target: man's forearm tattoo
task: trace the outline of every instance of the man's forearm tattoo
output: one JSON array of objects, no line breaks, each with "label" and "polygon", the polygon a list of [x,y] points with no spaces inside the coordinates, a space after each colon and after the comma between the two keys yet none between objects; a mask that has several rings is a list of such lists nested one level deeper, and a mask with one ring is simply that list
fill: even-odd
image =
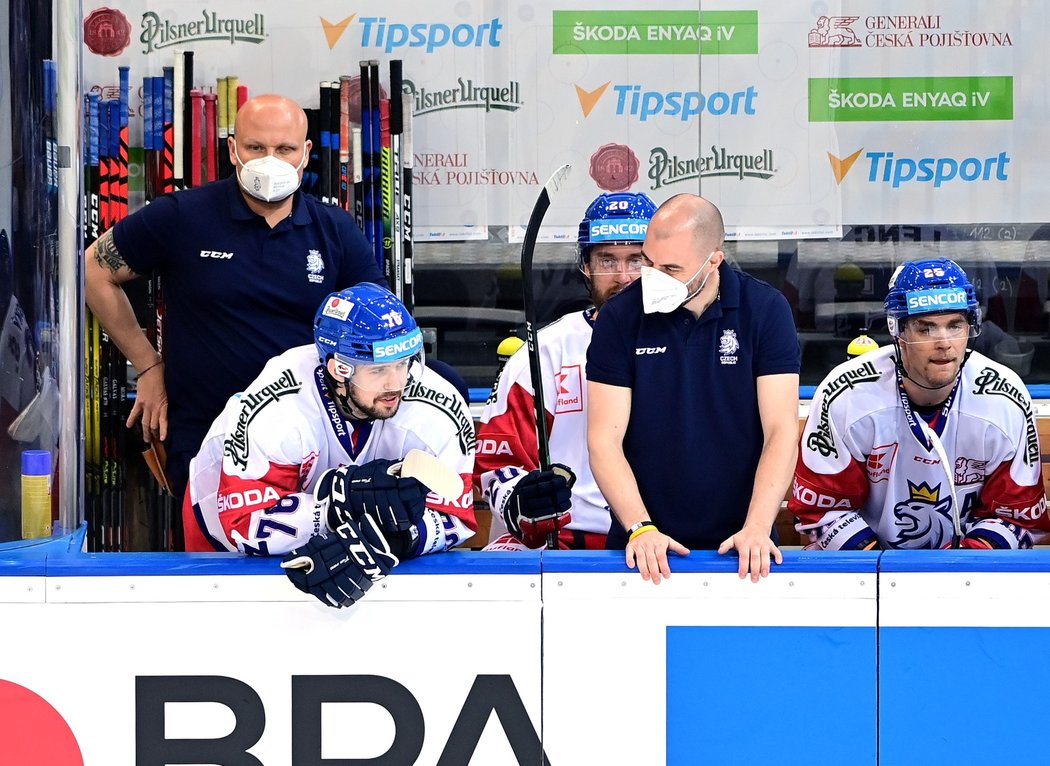
[{"label": "man's forearm tattoo", "polygon": [[126,263],[120,255],[116,248],[113,235],[112,230],[108,230],[94,243],[95,251],[94,255],[96,260],[99,265],[109,269],[110,271],[115,272],[127,267]]}]

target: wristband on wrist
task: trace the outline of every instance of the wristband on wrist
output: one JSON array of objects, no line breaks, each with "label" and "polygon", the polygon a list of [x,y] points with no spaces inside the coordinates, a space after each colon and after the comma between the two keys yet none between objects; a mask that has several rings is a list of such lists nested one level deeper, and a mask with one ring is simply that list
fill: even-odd
[{"label": "wristband on wrist", "polygon": [[142,377],[146,373],[155,368],[164,364],[164,360],[158,360],[144,369],[136,375],[136,380]]},{"label": "wristband on wrist", "polygon": [[636,523],[627,530],[629,536],[628,538],[628,542],[632,541],[638,536],[647,532],[656,530],[656,525],[650,520],[644,520]]}]

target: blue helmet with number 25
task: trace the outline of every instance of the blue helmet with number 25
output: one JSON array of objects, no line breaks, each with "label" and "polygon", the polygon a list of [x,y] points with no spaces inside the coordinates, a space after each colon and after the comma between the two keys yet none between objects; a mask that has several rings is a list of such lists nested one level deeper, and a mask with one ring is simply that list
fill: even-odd
[{"label": "blue helmet with number 25", "polygon": [[980,329],[981,314],[974,288],[961,267],[950,259],[941,258],[908,262],[900,265],[891,277],[885,301],[888,329],[891,336],[898,337],[903,328],[904,320],[917,315],[956,312],[964,313],[975,331]]},{"label": "blue helmet with number 25", "polygon": [[589,247],[600,244],[630,244],[644,242],[649,221],[656,211],[656,204],[644,193],[619,192],[621,193],[602,194],[592,202],[579,226],[578,243],[578,264],[581,268],[585,264]]},{"label": "blue helmet with number 25", "polygon": [[329,295],[317,310],[314,322],[315,345],[323,363],[333,354],[336,360],[353,368],[357,364],[381,364],[423,354],[423,338],[418,326],[403,304],[388,289],[372,283],[362,283]]}]

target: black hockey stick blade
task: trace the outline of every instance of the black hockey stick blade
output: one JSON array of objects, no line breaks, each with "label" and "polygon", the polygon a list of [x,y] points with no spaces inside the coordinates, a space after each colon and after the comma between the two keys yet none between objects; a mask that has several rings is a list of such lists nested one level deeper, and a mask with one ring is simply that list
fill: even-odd
[{"label": "black hockey stick blade", "polygon": [[[543,470],[549,470],[551,463],[538,344],[536,340],[537,326],[537,312],[533,291],[533,259],[536,241],[543,219],[555,196],[565,186],[572,165],[566,164],[558,168],[545,183],[535,203],[526,228],[521,253],[522,287],[531,382],[533,386],[539,468]],[[557,549],[557,541],[553,532],[548,538],[548,549]]]}]

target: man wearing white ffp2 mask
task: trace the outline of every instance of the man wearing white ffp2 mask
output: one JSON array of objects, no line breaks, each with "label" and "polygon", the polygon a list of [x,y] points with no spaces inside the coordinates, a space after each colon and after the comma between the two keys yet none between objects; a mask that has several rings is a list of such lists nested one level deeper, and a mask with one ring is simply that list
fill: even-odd
[{"label": "man wearing white ffp2 mask", "polygon": [[684,305],[702,292],[712,274],[717,273],[717,268],[707,272],[698,287],[691,292],[688,287],[704,269],[718,251],[713,251],[700,268],[689,279],[684,282],[657,268],[650,266],[642,266],[641,273],[643,309],[646,314],[659,313],[669,313]]},{"label": "man wearing white ffp2 mask", "polygon": [[596,319],[587,358],[588,451],[592,473],[615,518],[606,547],[625,550],[625,563],[656,584],[670,573],[669,554],[686,555],[690,549],[738,551],[738,575],[756,582],[783,559],[774,541],[772,527],[793,472],[797,440],[799,348],[790,306],[778,289],[725,265],[723,221],[715,205],[700,197],[684,193],[667,200],[650,219],[642,251],[652,267],[644,269],[640,280],[609,301]]},{"label": "man wearing white ffp2 mask", "polygon": [[234,158],[238,167],[238,180],[242,189],[257,200],[270,203],[283,201],[292,195],[299,187],[301,180],[300,172],[306,163],[307,152],[303,150],[302,157],[296,166],[272,154],[268,154],[245,162],[239,157],[236,141],[232,141]]}]

